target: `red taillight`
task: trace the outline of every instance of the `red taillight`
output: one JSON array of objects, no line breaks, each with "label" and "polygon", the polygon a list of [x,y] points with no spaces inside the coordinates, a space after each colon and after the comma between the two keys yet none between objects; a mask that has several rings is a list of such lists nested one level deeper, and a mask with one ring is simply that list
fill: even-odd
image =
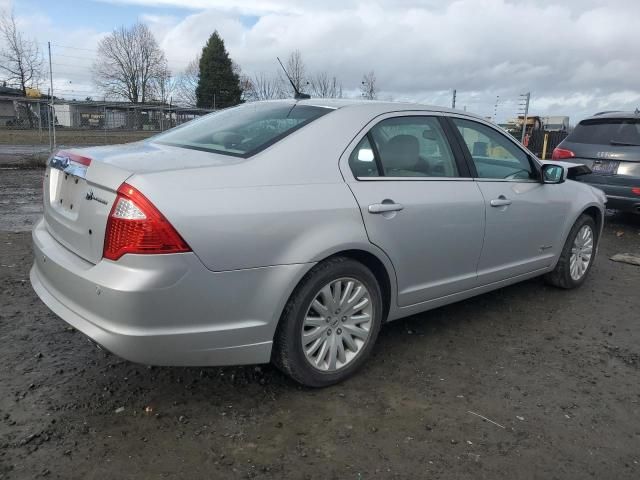
[{"label": "red taillight", "polygon": [[631,192],[636,195],[640,196],[640,187],[633,187],[632,189],[631,187]]},{"label": "red taillight", "polygon": [[107,222],[103,255],[106,259],[117,260],[123,255],[128,253],[141,254],[158,254],[187,252],[192,250],[168,221],[143,194],[133,187],[125,183],[119,188]]},{"label": "red taillight", "polygon": [[553,150],[552,155],[552,160],[558,160],[570,158],[574,158],[575,157],[575,153],[573,151],[557,147]]}]

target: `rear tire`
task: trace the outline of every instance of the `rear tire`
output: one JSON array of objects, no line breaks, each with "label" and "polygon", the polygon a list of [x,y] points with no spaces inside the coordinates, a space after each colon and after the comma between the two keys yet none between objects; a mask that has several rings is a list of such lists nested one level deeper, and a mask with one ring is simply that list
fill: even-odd
[{"label": "rear tire", "polygon": [[334,257],[315,266],[302,280],[290,298],[283,312],[275,335],[272,361],[278,368],[297,382],[310,387],[323,387],[343,381],[357,371],[368,358],[372,350],[382,323],[383,307],[381,291],[374,275],[366,266],[348,257]]},{"label": "rear tire", "polygon": [[581,285],[585,280],[593,264],[595,256],[598,239],[595,221],[590,215],[582,214],[577,220],[573,226],[568,236],[555,269],[544,277],[546,283],[564,289],[572,289]]}]

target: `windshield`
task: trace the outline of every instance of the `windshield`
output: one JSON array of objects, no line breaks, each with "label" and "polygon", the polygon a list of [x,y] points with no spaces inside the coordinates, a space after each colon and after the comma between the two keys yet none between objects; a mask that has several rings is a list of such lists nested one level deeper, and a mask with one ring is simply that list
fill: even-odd
[{"label": "windshield", "polygon": [[608,119],[598,119],[584,120],[578,124],[574,130],[567,139],[567,141],[586,144],[619,145],[640,145],[640,119],[628,118],[612,118]]},{"label": "windshield", "polygon": [[246,158],[257,153],[332,110],[331,108],[296,104],[287,104],[253,103],[239,106],[211,114],[154,137],[150,141],[169,145],[219,153]]}]

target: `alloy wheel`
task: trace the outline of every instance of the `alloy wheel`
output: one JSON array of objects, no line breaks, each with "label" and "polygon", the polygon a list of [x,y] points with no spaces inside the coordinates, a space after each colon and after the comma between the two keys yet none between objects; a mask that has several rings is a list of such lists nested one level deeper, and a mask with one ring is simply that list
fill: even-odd
[{"label": "alloy wheel", "polygon": [[354,360],[363,349],[369,339],[372,325],[373,309],[370,293],[363,283],[354,278],[342,278],[332,281],[324,286],[317,292],[308,308],[303,321],[302,332],[302,346],[306,359],[314,368],[326,372],[334,372],[343,368]]},{"label": "alloy wheel", "polygon": [[571,250],[570,263],[570,272],[571,278],[575,281],[579,281],[585,274],[592,259],[594,243],[594,236],[592,228],[588,225],[583,225],[578,232],[576,236]]}]

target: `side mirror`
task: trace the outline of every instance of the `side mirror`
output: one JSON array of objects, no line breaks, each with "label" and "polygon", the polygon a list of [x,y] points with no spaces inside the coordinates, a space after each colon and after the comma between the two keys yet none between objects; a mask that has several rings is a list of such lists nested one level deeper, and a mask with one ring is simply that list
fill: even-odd
[{"label": "side mirror", "polygon": [[556,184],[563,183],[566,179],[566,169],[560,165],[550,164],[544,164],[542,167],[542,173],[543,183],[548,184]]}]

